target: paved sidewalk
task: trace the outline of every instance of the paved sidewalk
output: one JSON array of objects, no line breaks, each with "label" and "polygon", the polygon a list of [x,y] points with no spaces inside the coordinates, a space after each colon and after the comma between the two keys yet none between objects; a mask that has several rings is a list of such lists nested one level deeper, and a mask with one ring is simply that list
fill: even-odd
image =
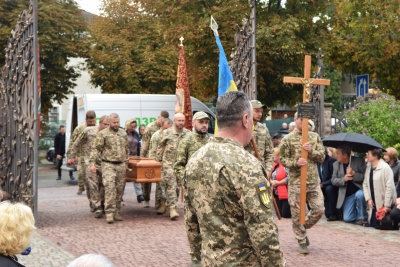
[{"label": "paved sidewalk", "polygon": [[51,242],[35,231],[33,235],[32,242],[32,249],[31,253],[27,256],[19,255],[18,258],[19,262],[20,262],[26,266],[35,266],[52,267],[65,266],[76,257],[64,249]]},{"label": "paved sidewalk", "polygon": [[[125,221],[107,224],[104,217],[100,219],[95,219],[90,211],[86,195],[76,195],[77,186],[71,185],[65,179],[63,188],[59,181],[54,181],[58,187],[51,187],[53,176],[44,181],[39,180],[39,194],[37,230],[33,240],[31,255],[19,257],[21,261],[29,267],[44,266],[66,266],[73,258],[88,253],[99,253],[105,255],[118,267],[142,266],[188,266],[190,260],[188,243],[184,225],[182,203],[179,203],[179,219],[175,222],[164,216],[156,215],[153,198],[151,202],[151,208],[145,209],[137,202],[132,183],[127,184],[124,199],[124,206],[121,213]],[[279,230],[281,246],[289,266],[374,266],[378,263],[382,266],[396,266],[396,256],[400,250],[400,231],[380,231],[373,229],[340,222],[327,222],[324,217],[315,227],[309,230],[308,234],[311,244],[309,248],[310,254],[306,256],[298,254],[298,246],[291,228],[291,219],[276,220]],[[41,179],[46,179],[42,172]]]}]

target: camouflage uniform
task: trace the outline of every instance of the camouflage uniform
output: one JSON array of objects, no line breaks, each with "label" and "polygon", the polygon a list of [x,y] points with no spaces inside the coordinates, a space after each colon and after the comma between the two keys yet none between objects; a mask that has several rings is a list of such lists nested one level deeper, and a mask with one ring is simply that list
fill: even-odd
[{"label": "camouflage uniform", "polygon": [[[156,156],[156,153],[158,145],[161,139],[163,130],[161,129],[160,129],[153,134],[150,141],[149,158],[151,158],[155,160]],[[163,199],[166,200],[165,189],[165,184],[164,179],[163,181],[156,183],[156,203]]]},{"label": "camouflage uniform", "polygon": [[72,147],[71,154],[72,157],[75,157],[75,151],[79,148],[82,152],[81,156],[84,160],[85,180],[85,185],[87,189],[87,193],[89,194],[90,206],[96,212],[101,212],[102,210],[101,204],[104,204],[104,187],[102,182],[101,173],[101,160],[97,160],[95,165],[97,172],[96,174],[92,173],[90,170],[89,160],[91,151],[98,132],[99,132],[99,126],[92,126],[84,129],[79,135],[76,139]]},{"label": "camouflage uniform", "polygon": [[[149,157],[149,155],[150,141],[153,134],[161,128],[162,127],[157,124],[157,121],[154,121],[146,126],[145,132],[143,133],[142,140],[142,144],[140,152],[140,156],[143,157]],[[143,191],[143,196],[145,201],[150,201],[151,187],[152,183],[142,183]]]},{"label": "camouflage uniform", "polygon": [[233,140],[227,138],[215,137],[207,144],[194,153],[187,164],[185,172],[185,201],[188,212],[185,212],[185,222],[190,246],[196,258],[201,260],[201,266],[285,266],[285,260],[281,251],[278,236],[278,229],[274,222],[271,207],[270,185],[266,177],[266,173],[263,167],[255,157],[246,152],[240,144]]},{"label": "camouflage uniform", "polygon": [[282,139],[280,146],[280,160],[283,165],[290,170],[289,175],[289,192],[288,201],[290,206],[292,217],[292,227],[296,238],[299,244],[306,244],[306,229],[310,228],[316,224],[322,216],[324,209],[323,195],[319,183],[319,177],[316,162],[323,161],[325,157],[323,145],[318,134],[311,132],[308,133],[308,141],[313,149],[308,153],[307,170],[307,188],[306,199],[311,208],[306,217],[306,222],[303,226],[299,223],[300,203],[300,172],[301,168],[298,165],[298,160],[301,156],[302,144],[302,133],[296,128]]},{"label": "camouflage uniform", "polygon": [[[78,163],[77,167],[78,177],[78,185],[80,189],[84,189],[85,181],[84,159],[84,158],[80,157],[81,153],[81,149],[79,147],[75,152],[78,157]],[[71,149],[73,144],[82,131],[88,126],[86,122],[84,123],[79,125],[75,128],[71,137],[69,143],[67,151],[67,159],[71,159],[73,158],[70,154]],[[89,200],[88,190],[87,190],[87,196]]]},{"label": "camouflage uniform", "polygon": [[171,207],[176,205],[176,188],[182,184],[178,181],[174,173],[173,166],[175,160],[178,144],[182,139],[191,134],[191,131],[184,128],[181,132],[177,132],[174,127],[173,127],[163,131],[163,136],[157,148],[156,156],[156,160],[162,163],[163,173],[163,180],[165,183],[166,187],[165,189],[167,201],[167,206]]},{"label": "camouflage uniform", "polygon": [[185,168],[188,161],[193,154],[195,152],[207,143],[208,143],[210,137],[206,134],[202,135],[195,132],[194,133],[185,138],[181,141],[179,143],[176,154],[175,162],[173,168],[176,176],[179,181],[183,184],[183,180]]},{"label": "camouflage uniform", "polygon": [[122,129],[118,129],[117,132],[108,127],[97,134],[90,157],[89,162],[90,166],[94,165],[98,159],[101,159],[102,180],[105,190],[105,210],[106,214],[115,214],[120,212],[121,208],[121,203],[126,170],[129,160],[129,151],[126,132]]},{"label": "camouflage uniform", "polygon": [[[268,128],[263,124],[258,122],[255,127],[254,132],[253,130],[253,135],[258,151],[259,154],[263,164],[266,169],[267,173],[271,172],[272,167],[273,163],[273,149],[274,149]],[[254,156],[255,156],[255,152],[252,143],[250,142],[246,147],[245,145],[245,150],[247,151]]]}]

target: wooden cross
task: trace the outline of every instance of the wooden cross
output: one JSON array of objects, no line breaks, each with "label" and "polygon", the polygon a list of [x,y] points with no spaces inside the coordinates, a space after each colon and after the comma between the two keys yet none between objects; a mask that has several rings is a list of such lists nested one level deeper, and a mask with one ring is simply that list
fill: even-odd
[{"label": "wooden cross", "polygon": [[[311,85],[319,85],[330,86],[330,80],[322,79],[314,79],[310,77],[311,69],[311,56],[307,55],[305,57],[304,78],[292,77],[284,77],[284,83],[297,84],[303,84],[303,102],[307,103],[310,102],[310,95]],[[306,194],[307,172],[307,165],[301,166],[300,189],[300,212],[299,223],[304,225],[306,216]],[[308,141],[308,118],[303,118],[302,123],[302,144],[307,143]],[[307,161],[308,156],[308,152],[302,148],[301,154],[301,158],[303,158]]]}]

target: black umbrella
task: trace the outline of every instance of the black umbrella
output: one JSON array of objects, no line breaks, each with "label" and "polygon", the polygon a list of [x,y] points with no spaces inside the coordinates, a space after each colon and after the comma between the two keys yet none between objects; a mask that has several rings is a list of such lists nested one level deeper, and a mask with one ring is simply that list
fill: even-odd
[{"label": "black umbrella", "polygon": [[354,151],[364,153],[371,149],[378,148],[382,149],[385,153],[386,150],[376,141],[370,137],[365,135],[350,133],[339,133],[330,136],[326,138],[322,141],[325,146],[330,147],[336,148],[340,145],[345,144],[351,147],[352,151]]}]

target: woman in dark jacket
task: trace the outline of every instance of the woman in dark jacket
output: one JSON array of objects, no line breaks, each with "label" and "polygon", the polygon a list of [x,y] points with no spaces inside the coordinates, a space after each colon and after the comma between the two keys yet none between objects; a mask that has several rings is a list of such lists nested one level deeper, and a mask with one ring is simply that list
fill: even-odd
[{"label": "woman in dark jacket", "polygon": [[[388,164],[391,168],[393,172],[393,177],[395,185],[396,186],[397,186],[399,180],[400,174],[400,162],[398,159],[398,153],[396,149],[392,147],[388,147],[387,149],[386,147],[386,151],[384,154],[384,159]],[[398,189],[397,192],[397,196],[400,196],[400,192]],[[397,187],[399,189],[400,187]]]},{"label": "woman in dark jacket", "polygon": [[0,230],[2,238],[0,240],[0,266],[20,267],[24,267],[24,265],[18,262],[16,255],[25,252],[31,242],[31,238],[34,228],[34,219],[32,211],[28,206],[20,203],[12,203],[8,201],[0,203]]},{"label": "woman in dark jacket", "polygon": [[[138,132],[136,131],[137,123],[136,119],[131,119],[126,122],[125,127],[125,128],[127,135],[129,151],[129,156],[140,156],[141,140],[141,139]],[[137,200],[140,204],[144,200],[141,185],[138,183],[133,182],[134,184],[135,192],[137,196]],[[125,185],[124,188],[125,190]]]}]

